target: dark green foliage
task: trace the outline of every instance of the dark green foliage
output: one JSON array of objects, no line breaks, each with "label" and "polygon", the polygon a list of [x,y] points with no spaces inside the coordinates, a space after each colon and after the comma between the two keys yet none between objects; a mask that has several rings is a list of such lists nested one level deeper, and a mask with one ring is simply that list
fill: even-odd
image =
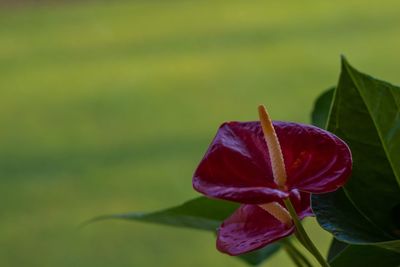
[{"label": "dark green foliage", "polygon": [[108,219],[121,219],[148,222],[179,227],[185,227],[204,230],[215,231],[218,227],[224,218],[228,217],[239,205],[233,203],[219,200],[212,200],[204,197],[200,197],[195,199],[188,201],[181,205],[154,212],[135,212],[124,214],[109,215],[96,218],[95,220]]},{"label": "dark green foliage", "polygon": [[[320,127],[326,125],[327,129],[345,140],[351,148],[354,160],[352,177],[344,188],[332,193],[313,196],[313,209],[321,226],[332,233],[336,238],[347,243],[360,244],[364,246],[346,245],[341,253],[337,253],[338,247],[334,242],[329,255],[333,266],[358,266],[360,262],[357,258],[369,254],[363,258],[368,266],[374,266],[374,259],[386,258],[387,262],[382,262],[384,266],[396,266],[400,263],[399,254],[391,251],[400,252],[399,228],[397,211],[400,203],[400,158],[400,88],[359,72],[349,65],[347,61],[343,58],[341,76],[334,94],[332,89],[321,96],[316,102],[312,117],[314,124]],[[334,102],[329,101],[330,96]],[[324,116],[329,113],[328,117]]]},{"label": "dark green foliage", "polygon": [[[239,205],[234,203],[220,200],[209,199],[204,197],[199,197],[182,204],[182,205],[154,212],[145,213],[143,212],[135,212],[124,214],[107,215],[96,218],[91,221],[97,221],[107,219],[120,219],[147,222],[172,226],[179,227],[184,227],[215,232],[224,219],[231,215],[238,206]],[[256,251],[241,255],[239,258],[251,265],[258,265],[280,249],[280,243],[276,243]]]},{"label": "dark green foliage", "polygon": [[331,267],[339,267],[362,266],[373,266],[392,267],[396,267],[400,266],[400,254],[392,251],[381,248],[376,246],[362,245],[352,245],[333,239],[329,252],[328,259],[330,263]]}]

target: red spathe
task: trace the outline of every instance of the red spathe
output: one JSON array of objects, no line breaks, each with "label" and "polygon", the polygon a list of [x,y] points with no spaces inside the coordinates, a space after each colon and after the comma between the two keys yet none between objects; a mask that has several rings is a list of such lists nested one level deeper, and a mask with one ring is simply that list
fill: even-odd
[{"label": "red spathe", "polygon": [[296,123],[284,122],[272,122],[278,137],[284,160],[287,175],[286,188],[281,189],[275,184],[268,149],[260,123],[261,122],[232,122],[224,123],[218,130],[217,134],[195,172],[193,179],[193,187],[198,191],[209,197],[222,199],[241,203],[240,208],[227,218],[218,230],[217,247],[220,251],[232,255],[238,255],[258,249],[293,233],[294,225],[289,226],[279,221],[257,205],[276,201],[283,206],[283,199],[290,198],[300,218],[312,215],[310,204],[310,193],[325,193],[334,191],[345,184],[351,173],[352,162],[351,153],[347,145],[340,139],[331,133],[313,126]]},{"label": "red spathe", "polygon": [[198,191],[208,196],[248,204],[262,204],[288,197],[290,190],[295,189],[311,193],[324,193],[334,191],[343,185],[350,175],[352,163],[350,150],[344,142],[333,134],[316,127],[297,123],[281,122],[274,122],[273,124],[281,146],[287,174],[287,191],[280,190],[274,182],[267,145],[259,122],[230,122],[222,125],[194,174],[193,181],[193,187]]}]

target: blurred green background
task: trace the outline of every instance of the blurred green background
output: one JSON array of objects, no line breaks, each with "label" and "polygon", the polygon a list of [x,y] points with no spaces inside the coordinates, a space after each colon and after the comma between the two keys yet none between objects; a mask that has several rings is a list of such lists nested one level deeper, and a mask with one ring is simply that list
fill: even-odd
[{"label": "blurred green background", "polygon": [[[257,104],[266,104],[275,120],[307,122],[315,98],[325,89],[335,84],[339,71],[339,55],[343,52],[356,67],[395,83],[400,83],[400,30],[399,1],[327,1],[323,0],[231,1],[93,1],[83,2],[53,1],[46,3],[1,1],[0,11],[0,266],[57,266],[61,267],[152,266],[245,266],[235,259],[218,253],[214,247],[215,239],[210,233],[119,221],[111,221],[93,224],[83,229],[77,229],[78,224],[96,215],[142,210],[154,210],[178,204],[197,195],[191,188],[191,176],[218,127],[224,120],[257,120]],[[309,218],[307,225],[324,252],[328,246],[328,236]],[[283,251],[263,266],[291,266]]]}]

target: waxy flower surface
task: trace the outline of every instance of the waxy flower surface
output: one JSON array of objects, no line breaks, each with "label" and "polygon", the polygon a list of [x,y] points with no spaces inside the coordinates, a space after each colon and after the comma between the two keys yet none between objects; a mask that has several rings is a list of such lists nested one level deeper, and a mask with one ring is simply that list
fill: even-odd
[{"label": "waxy flower surface", "polygon": [[295,229],[291,218],[283,203],[284,199],[290,199],[300,219],[312,215],[310,204],[310,193],[324,193],[333,191],[344,185],[351,173],[352,160],[349,148],[341,139],[326,131],[313,126],[296,123],[275,121],[271,124],[268,114],[260,109],[260,116],[262,124],[258,121],[250,122],[229,122],[222,124],[204,157],[197,168],[193,177],[193,187],[201,193],[211,198],[217,198],[237,202],[243,204],[230,217],[226,219],[218,230],[217,247],[220,251],[232,255],[236,255],[255,250],[293,233]]}]

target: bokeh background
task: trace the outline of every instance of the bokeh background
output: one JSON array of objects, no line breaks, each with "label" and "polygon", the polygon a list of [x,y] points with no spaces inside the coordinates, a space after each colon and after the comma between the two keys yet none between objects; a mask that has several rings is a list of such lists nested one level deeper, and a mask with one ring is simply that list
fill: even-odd
[{"label": "bokeh background", "polygon": [[[274,119],[302,122],[308,122],[314,99],[325,89],[335,84],[339,73],[339,56],[344,53],[357,68],[395,83],[400,83],[400,1],[325,0],[237,1],[202,0],[138,1],[3,1],[0,7],[0,266],[60,267],[157,266],[226,266],[237,267],[245,265],[235,259],[218,253],[214,247],[214,236],[198,231],[118,221],[96,223],[82,229],[76,228],[80,223],[97,215],[133,211],[156,210],[180,203],[197,195],[191,188],[191,176],[218,127],[225,120],[257,120],[256,106],[260,103],[267,105]],[[311,218],[306,223],[314,239],[319,240],[321,250],[326,251],[330,237],[317,227]],[[264,266],[291,266],[282,251]]]}]

